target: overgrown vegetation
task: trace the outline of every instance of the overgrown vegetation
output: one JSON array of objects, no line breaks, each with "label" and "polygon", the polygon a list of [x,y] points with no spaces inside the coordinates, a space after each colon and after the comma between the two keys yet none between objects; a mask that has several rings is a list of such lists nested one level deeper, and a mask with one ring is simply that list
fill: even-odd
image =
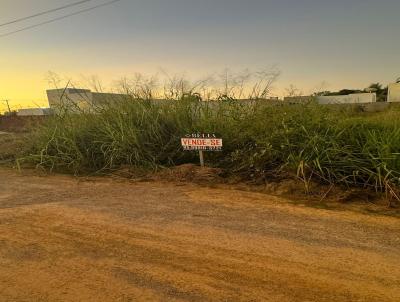
[{"label": "overgrown vegetation", "polygon": [[24,155],[24,150],[29,148],[26,143],[26,137],[22,134],[13,134],[5,133],[0,131],[0,164],[12,164],[15,160]]},{"label": "overgrown vegetation", "polygon": [[207,164],[225,169],[227,173],[237,174],[246,179],[266,179],[283,175],[295,175],[303,182],[307,191],[310,181],[354,187],[366,187],[385,192],[394,198],[398,198],[397,190],[400,186],[400,112],[394,108],[382,113],[361,113],[347,106],[321,106],[316,104],[300,105],[272,105],[264,101],[238,102],[229,98],[212,102],[202,102],[197,95],[186,95],[178,101],[127,100],[107,107],[96,108],[96,112],[75,114],[65,112],[51,118],[32,135],[33,146],[25,157],[20,158],[19,163],[32,163],[42,168],[73,173],[101,172],[106,173],[127,165],[140,168],[155,169],[187,163],[198,163],[196,152],[184,152],[180,146],[180,139],[185,133],[208,132],[218,133],[224,140],[224,151],[206,154]]}]

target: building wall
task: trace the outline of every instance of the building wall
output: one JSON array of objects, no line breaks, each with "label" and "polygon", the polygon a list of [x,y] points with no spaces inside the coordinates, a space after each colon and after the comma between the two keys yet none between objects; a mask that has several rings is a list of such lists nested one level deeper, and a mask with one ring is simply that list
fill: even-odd
[{"label": "building wall", "polygon": [[355,104],[372,103],[376,102],[376,94],[374,93],[357,93],[359,94],[354,94],[339,96],[317,96],[317,99],[318,103],[323,104]]},{"label": "building wall", "polygon": [[87,89],[80,89],[68,88],[66,89],[61,89],[47,90],[48,101],[51,108],[53,108],[57,111],[65,109],[72,111],[82,111],[90,110],[92,107],[101,106],[114,103],[128,98],[130,96],[124,94],[104,93],[92,92]]},{"label": "building wall", "polygon": [[389,84],[388,89],[388,102],[400,102],[400,83],[395,83],[393,84]]},{"label": "building wall", "polygon": [[284,97],[284,102],[291,104],[306,104],[314,101],[315,99],[315,97],[313,96],[292,96],[290,97]]},{"label": "building wall", "polygon": [[101,93],[93,92],[92,95],[92,105],[97,106],[102,106],[111,104],[125,100],[130,98],[129,96],[124,94],[106,93]]},{"label": "building wall", "polygon": [[67,110],[76,111],[83,110],[89,108],[92,102],[92,94],[90,90],[84,89],[78,89],[68,88],[66,89],[59,89],[47,90],[47,94],[48,98],[49,106],[57,111],[62,110]]},{"label": "building wall", "polygon": [[50,108],[29,108],[27,109],[21,109],[17,112],[17,116],[41,116],[53,114]]}]

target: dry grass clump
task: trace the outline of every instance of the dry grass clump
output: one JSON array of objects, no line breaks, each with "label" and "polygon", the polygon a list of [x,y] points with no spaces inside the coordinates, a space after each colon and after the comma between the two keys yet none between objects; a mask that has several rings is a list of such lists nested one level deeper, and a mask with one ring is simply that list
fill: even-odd
[{"label": "dry grass clump", "polygon": [[247,102],[225,99],[203,102],[197,94],[184,96],[178,100],[160,102],[136,99],[127,100],[79,114],[66,112],[50,118],[32,137],[33,147],[18,162],[23,163],[28,162],[47,169],[66,171],[77,174],[91,172],[108,173],[126,166],[142,169],[158,170],[164,167],[198,163],[197,152],[183,152],[180,146],[180,138],[187,133],[204,132],[218,133],[224,140],[224,152],[206,153],[207,165],[225,170],[226,174],[235,174],[244,179],[268,179],[282,175],[293,175],[304,184],[305,191],[309,190],[311,181],[348,187],[370,188],[387,193],[390,198],[399,199],[400,175],[400,112],[395,108],[376,114],[357,112],[345,106],[322,106],[315,104],[299,105],[271,104],[263,100]]}]

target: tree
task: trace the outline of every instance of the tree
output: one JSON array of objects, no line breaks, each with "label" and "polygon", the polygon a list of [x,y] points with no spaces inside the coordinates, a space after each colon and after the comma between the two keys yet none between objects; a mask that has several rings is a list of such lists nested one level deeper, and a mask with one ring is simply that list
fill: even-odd
[{"label": "tree", "polygon": [[371,89],[376,93],[377,97],[377,102],[384,102],[387,100],[388,88],[388,87],[383,88],[382,84],[378,83],[371,83],[373,84],[369,85],[368,89],[371,90]]},{"label": "tree", "polygon": [[368,88],[376,89],[377,92],[382,91],[382,83],[381,85],[378,81],[378,83],[374,83],[370,84]]}]

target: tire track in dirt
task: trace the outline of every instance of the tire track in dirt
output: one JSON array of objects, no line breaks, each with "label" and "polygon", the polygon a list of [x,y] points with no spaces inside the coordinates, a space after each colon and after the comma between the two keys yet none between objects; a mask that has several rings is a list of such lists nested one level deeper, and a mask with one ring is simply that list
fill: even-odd
[{"label": "tire track in dirt", "polygon": [[218,189],[197,188],[192,185],[179,186],[163,183],[134,183],[103,180],[80,181],[64,176],[39,177],[18,175],[13,172],[0,170],[0,301],[380,301],[400,301],[400,270],[398,265],[400,224],[397,218],[363,215],[358,213],[330,211],[294,206],[278,198],[260,194]]}]

